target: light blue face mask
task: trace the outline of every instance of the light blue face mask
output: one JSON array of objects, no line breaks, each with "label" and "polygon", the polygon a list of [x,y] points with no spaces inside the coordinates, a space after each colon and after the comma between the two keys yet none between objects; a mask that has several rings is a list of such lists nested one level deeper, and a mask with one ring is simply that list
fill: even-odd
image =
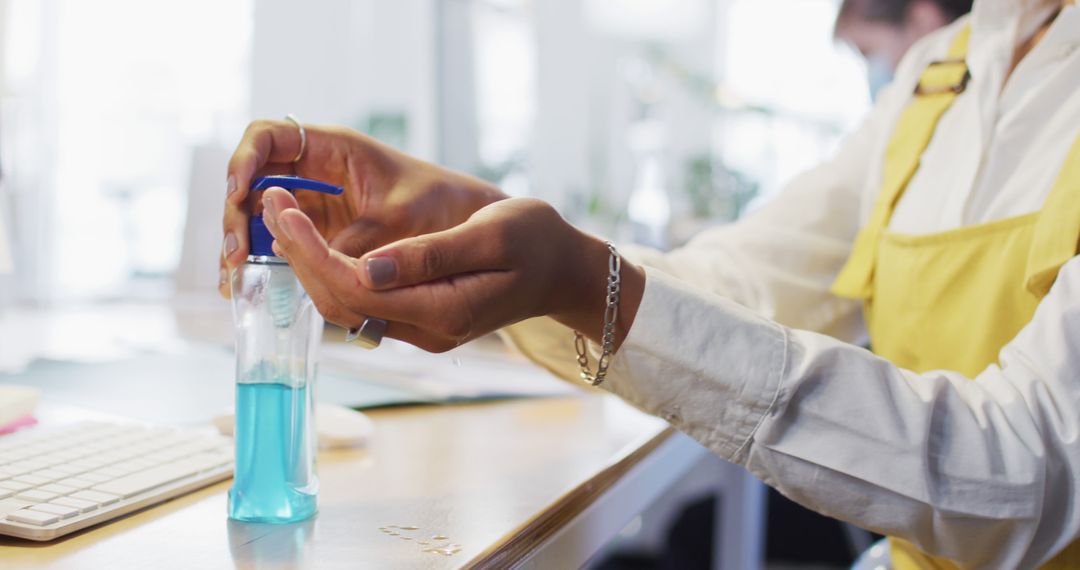
[{"label": "light blue face mask", "polygon": [[893,81],[894,73],[893,66],[886,58],[879,56],[870,56],[867,60],[866,68],[867,72],[867,79],[871,100],[876,102],[879,91]]}]

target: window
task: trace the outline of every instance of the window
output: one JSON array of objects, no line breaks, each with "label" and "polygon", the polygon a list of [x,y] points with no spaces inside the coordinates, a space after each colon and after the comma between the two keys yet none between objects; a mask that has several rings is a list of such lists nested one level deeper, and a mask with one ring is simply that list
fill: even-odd
[{"label": "window", "polygon": [[247,120],[249,60],[252,0],[191,0],[180,3],[154,3],[135,0],[12,0],[6,40],[2,135],[7,189],[13,205],[17,271],[23,296],[38,301],[117,296],[148,288],[154,296],[167,291],[169,277],[179,259],[193,147],[204,144],[232,146]]}]

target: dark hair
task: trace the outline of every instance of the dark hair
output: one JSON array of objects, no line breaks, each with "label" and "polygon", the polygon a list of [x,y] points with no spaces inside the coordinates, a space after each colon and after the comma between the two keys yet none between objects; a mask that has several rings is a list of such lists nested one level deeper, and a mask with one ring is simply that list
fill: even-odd
[{"label": "dark hair", "polygon": [[[837,15],[837,22],[850,17],[855,17],[862,20],[900,25],[905,21],[908,9],[914,0],[843,0]],[[973,0],[926,0],[937,6],[946,17],[951,21],[965,14],[971,10]]]}]

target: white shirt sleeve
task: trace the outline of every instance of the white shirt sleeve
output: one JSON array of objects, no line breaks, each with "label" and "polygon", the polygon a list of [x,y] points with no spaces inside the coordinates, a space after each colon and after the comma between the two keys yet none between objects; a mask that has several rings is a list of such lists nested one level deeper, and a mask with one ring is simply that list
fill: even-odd
[{"label": "white shirt sleeve", "polygon": [[1080,495],[1076,486],[1080,465],[1080,278],[1080,256],[1064,266],[1054,287],[1040,304],[1033,319],[1000,353],[1001,366],[991,365],[973,380],[945,370],[916,375],[862,349],[818,333],[784,327],[740,306],[651,269],[636,321],[612,366],[605,387],[648,413],[659,415],[722,456],[740,464],[789,497],[817,511],[881,533],[908,539],[927,552],[952,558],[966,568],[1036,568],[1080,534]]}]

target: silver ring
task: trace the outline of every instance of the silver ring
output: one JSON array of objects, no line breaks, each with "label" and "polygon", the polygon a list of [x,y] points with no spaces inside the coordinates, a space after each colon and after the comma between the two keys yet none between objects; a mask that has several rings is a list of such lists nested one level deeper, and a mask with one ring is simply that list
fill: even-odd
[{"label": "silver ring", "polygon": [[346,342],[355,342],[365,349],[373,349],[379,346],[388,326],[387,321],[371,317],[367,317],[359,327],[349,329],[345,338]]},{"label": "silver ring", "polygon": [[303,125],[295,115],[290,113],[286,115],[285,119],[295,124],[299,131],[300,137],[300,148],[296,156],[291,162],[296,163],[300,161],[306,149],[306,131]]}]

